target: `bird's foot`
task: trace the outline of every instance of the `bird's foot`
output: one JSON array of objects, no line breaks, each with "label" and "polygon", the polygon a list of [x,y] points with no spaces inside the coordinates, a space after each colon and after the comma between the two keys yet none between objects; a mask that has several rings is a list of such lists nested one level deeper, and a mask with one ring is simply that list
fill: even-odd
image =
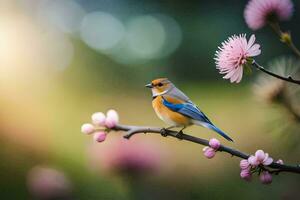
[{"label": "bird's foot", "polygon": [[183,138],[183,131],[181,130],[178,132],[177,132],[176,136],[175,134],[176,138],[178,138],[180,140],[184,139]]},{"label": "bird's foot", "polygon": [[165,128],[162,128],[161,130],[161,134],[163,137],[167,137],[168,135],[167,131],[169,130]]}]

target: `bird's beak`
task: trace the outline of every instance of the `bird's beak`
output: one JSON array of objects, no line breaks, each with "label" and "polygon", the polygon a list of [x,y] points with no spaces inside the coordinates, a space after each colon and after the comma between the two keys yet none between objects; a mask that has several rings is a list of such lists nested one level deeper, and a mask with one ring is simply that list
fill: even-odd
[{"label": "bird's beak", "polygon": [[153,88],[152,84],[150,83],[148,84],[146,84],[145,87],[149,88]]}]

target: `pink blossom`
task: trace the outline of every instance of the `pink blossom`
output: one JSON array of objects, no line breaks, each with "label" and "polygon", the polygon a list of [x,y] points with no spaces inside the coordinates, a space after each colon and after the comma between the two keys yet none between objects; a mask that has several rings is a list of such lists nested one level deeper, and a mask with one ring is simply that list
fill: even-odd
[{"label": "pink blossom", "polygon": [[251,166],[255,166],[255,167],[259,165],[260,163],[257,159],[257,157],[255,156],[250,156],[248,159],[248,161]]},{"label": "pink blossom", "polygon": [[38,166],[36,166],[29,171],[27,178],[27,186],[30,192],[35,198],[40,199],[60,199],[67,198],[71,193],[71,183],[64,174],[64,173],[55,169],[46,167]]},{"label": "pink blossom", "polygon": [[255,35],[251,35],[251,36],[248,42],[246,38],[246,34],[242,34],[238,36],[236,35],[229,37],[227,41],[223,42],[221,47],[218,47],[219,51],[216,51],[216,66],[220,74],[227,74],[222,78],[226,79],[230,79],[231,83],[235,82],[238,83],[241,81],[243,74],[243,69],[246,64],[249,64],[249,59],[255,56],[258,56],[261,52],[259,44],[255,43]]},{"label": "pink blossom", "polygon": [[264,151],[262,150],[257,150],[255,154],[255,156],[259,162],[262,162],[265,158],[266,157]]},{"label": "pink blossom", "polygon": [[100,126],[104,126],[105,124],[106,117],[105,116],[102,112],[97,112],[93,114],[91,118],[92,118],[92,122],[96,125]]},{"label": "pink blossom", "polygon": [[86,123],[82,125],[81,128],[81,132],[85,134],[90,134],[94,132],[95,130],[94,126],[92,124]]},{"label": "pink blossom", "polygon": [[242,170],[249,169],[250,165],[248,161],[249,160],[244,159],[240,161],[240,167]]},{"label": "pink blossom", "polygon": [[271,164],[273,161],[273,160],[271,157],[270,158],[268,153],[265,153],[265,157],[263,161],[261,163],[266,166]]},{"label": "pink blossom", "polygon": [[253,166],[257,166],[261,164],[266,165],[264,166],[270,165],[273,161],[273,160],[269,155],[268,153],[264,153],[264,151],[262,150],[257,150],[254,156],[252,155],[248,158],[248,162]]},{"label": "pink blossom", "polygon": [[283,160],[280,159],[275,162],[282,165],[284,164]]},{"label": "pink blossom", "polygon": [[111,109],[111,111],[110,109],[107,113],[107,117],[105,121],[105,126],[109,128],[112,128],[117,125],[119,121],[119,117],[117,112],[116,111]]},{"label": "pink blossom", "polygon": [[240,175],[241,178],[245,180],[250,181],[252,177],[251,171],[248,169],[243,169],[245,170],[241,170]]},{"label": "pink blossom", "polygon": [[261,182],[264,184],[268,184],[272,183],[272,176],[268,171],[264,171],[260,174],[260,178],[259,176]]},{"label": "pink blossom", "polygon": [[94,136],[94,140],[98,142],[103,142],[106,138],[107,133],[106,135],[106,133],[102,131],[97,131],[99,132],[95,132],[93,138]]},{"label": "pink blossom", "polygon": [[269,22],[280,20],[283,21],[287,20],[292,16],[293,10],[293,4],[291,0],[250,0],[247,5],[244,12],[244,16],[247,24],[252,30],[256,30],[261,28],[267,24]]},{"label": "pink blossom", "polygon": [[221,145],[220,141],[214,138],[212,138],[211,140],[210,138],[209,145],[209,146],[216,150],[219,149],[219,148]]},{"label": "pink blossom", "polygon": [[210,147],[207,147],[207,146],[203,148],[204,156],[209,159],[213,158],[214,157],[216,153],[214,149]]}]

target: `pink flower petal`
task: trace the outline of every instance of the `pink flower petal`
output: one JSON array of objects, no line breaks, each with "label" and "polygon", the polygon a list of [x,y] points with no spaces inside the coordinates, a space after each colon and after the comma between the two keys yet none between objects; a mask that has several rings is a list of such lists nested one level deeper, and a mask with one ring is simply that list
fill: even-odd
[{"label": "pink flower petal", "polygon": [[261,163],[266,166],[271,164],[273,161],[274,160],[270,157],[267,158]]},{"label": "pink flower petal", "polygon": [[246,34],[242,34],[238,36],[234,35],[230,37],[220,46],[216,52],[216,57],[214,58],[216,62],[216,67],[219,71],[220,74],[226,74],[222,77],[225,79],[230,79],[230,83],[238,83],[241,81],[243,74],[243,70],[244,66],[248,61],[248,59],[257,56],[261,53],[260,46],[259,44],[255,44],[255,35],[252,35],[247,43]]},{"label": "pink flower petal", "polygon": [[293,11],[293,4],[291,0],[250,0],[247,5],[245,9],[244,14],[245,20],[247,24],[252,30],[256,30],[261,28],[267,24],[268,22],[268,17],[271,15],[275,15],[275,19],[285,21],[289,19],[292,15]]},{"label": "pink flower petal", "polygon": [[266,156],[263,150],[257,150],[255,154],[256,157],[259,162],[262,162],[266,157]]},{"label": "pink flower petal", "polygon": [[249,160],[244,159],[240,161],[240,167],[242,170],[249,169],[250,165],[248,161]]},{"label": "pink flower petal", "polygon": [[211,140],[210,138],[209,145],[209,146],[216,150],[219,149],[219,148],[221,145],[220,141],[214,138],[212,138]]},{"label": "pink flower petal", "polygon": [[205,147],[203,148],[204,156],[209,159],[210,159],[214,157],[216,153],[214,149],[210,147]]},{"label": "pink flower petal", "polygon": [[260,163],[255,156],[250,156],[248,159],[249,164],[255,167],[259,165]]}]

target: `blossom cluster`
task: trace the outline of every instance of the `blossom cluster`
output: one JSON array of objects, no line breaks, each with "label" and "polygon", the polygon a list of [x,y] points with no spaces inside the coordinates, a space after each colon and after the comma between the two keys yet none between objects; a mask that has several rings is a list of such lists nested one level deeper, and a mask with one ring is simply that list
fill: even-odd
[{"label": "blossom cluster", "polygon": [[92,115],[91,117],[92,123],[86,123],[81,126],[81,132],[85,134],[93,134],[94,136],[94,140],[98,142],[103,142],[106,138],[107,134],[109,130],[117,125],[119,121],[119,117],[117,112],[116,111],[111,109],[107,111],[106,116],[105,115],[105,114],[101,112],[97,112]]},{"label": "blossom cluster", "polygon": [[[257,150],[254,155],[250,155],[248,159],[244,159],[240,161],[240,167],[241,171],[240,174],[241,178],[249,182],[252,178],[252,174],[258,172],[260,181],[264,184],[270,184],[272,181],[272,177],[271,173],[264,167],[271,165],[274,159],[270,157],[268,153],[266,153],[262,150]],[[279,164],[283,164],[283,160],[278,160],[277,163]]]},{"label": "blossom cluster", "polygon": [[220,141],[214,138],[212,138],[211,140],[210,138],[209,145],[209,146],[204,147],[203,150],[204,156],[209,159],[213,158],[215,156],[216,152],[220,147],[221,145]]}]

